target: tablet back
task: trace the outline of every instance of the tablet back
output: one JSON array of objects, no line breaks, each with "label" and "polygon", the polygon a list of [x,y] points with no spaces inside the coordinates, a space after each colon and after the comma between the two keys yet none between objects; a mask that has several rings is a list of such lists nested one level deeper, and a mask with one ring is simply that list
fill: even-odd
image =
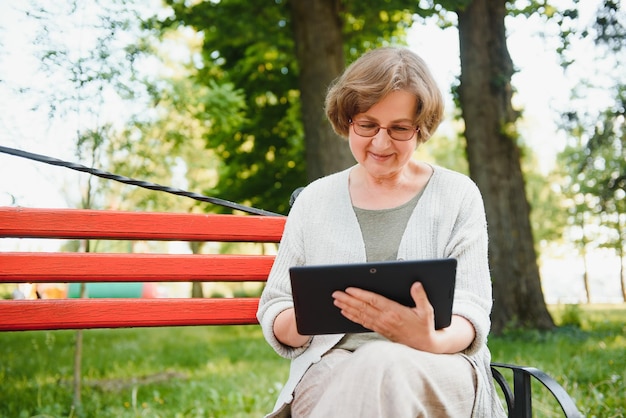
[{"label": "tablet back", "polygon": [[370,330],[345,318],[333,303],[332,293],[336,290],[344,290],[348,287],[356,287],[375,292],[407,306],[416,306],[410,295],[410,288],[414,282],[421,281],[430,302],[434,309],[436,330],[450,326],[456,273],[457,259],[436,259],[431,260],[390,261],[370,263],[330,265],[299,266],[290,268],[290,275],[298,333],[307,335],[366,332]]}]

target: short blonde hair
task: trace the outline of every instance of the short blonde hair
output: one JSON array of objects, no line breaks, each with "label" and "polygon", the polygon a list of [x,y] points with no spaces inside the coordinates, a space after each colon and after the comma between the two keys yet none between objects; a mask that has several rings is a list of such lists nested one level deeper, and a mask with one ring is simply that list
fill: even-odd
[{"label": "short blonde hair", "polygon": [[347,137],[351,118],[360,113],[365,112],[391,92],[399,90],[407,91],[415,95],[417,103],[414,123],[419,128],[418,142],[426,142],[438,127],[443,117],[444,104],[441,92],[428,67],[423,59],[409,49],[400,47],[383,47],[367,52],[346,68],[342,75],[332,83],[327,94],[325,105],[326,114],[335,132],[343,137]]}]

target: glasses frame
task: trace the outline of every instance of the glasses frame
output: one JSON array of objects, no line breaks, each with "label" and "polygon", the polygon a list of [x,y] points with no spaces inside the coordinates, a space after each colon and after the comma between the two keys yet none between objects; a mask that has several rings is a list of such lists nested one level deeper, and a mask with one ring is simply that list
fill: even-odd
[{"label": "glasses frame", "polygon": [[385,130],[390,138],[396,141],[403,142],[410,141],[415,135],[419,131],[419,127],[411,126],[412,130],[413,128],[412,134],[409,138],[405,139],[398,139],[393,136],[391,131],[391,127],[385,127],[373,122],[368,121],[368,123],[375,124],[377,127],[375,131],[372,135],[363,135],[357,131],[357,126],[359,126],[359,122],[349,118],[349,123],[353,128],[356,135],[366,138],[372,138],[378,134],[382,128]]}]

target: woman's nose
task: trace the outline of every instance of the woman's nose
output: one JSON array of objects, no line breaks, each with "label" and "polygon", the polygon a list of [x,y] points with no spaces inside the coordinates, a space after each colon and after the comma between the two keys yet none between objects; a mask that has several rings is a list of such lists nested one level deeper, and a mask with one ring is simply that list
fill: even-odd
[{"label": "woman's nose", "polygon": [[386,128],[381,128],[377,134],[372,138],[372,142],[375,142],[375,145],[379,145],[384,146],[388,145],[389,142],[394,140],[390,137],[390,136]]}]

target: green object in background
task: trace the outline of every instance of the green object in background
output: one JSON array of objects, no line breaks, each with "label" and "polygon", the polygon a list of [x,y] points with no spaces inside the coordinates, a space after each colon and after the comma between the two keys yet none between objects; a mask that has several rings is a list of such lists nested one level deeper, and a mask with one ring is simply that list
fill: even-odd
[{"label": "green object in background", "polygon": [[[110,282],[108,283],[86,283],[86,297],[91,298],[138,298],[142,297],[144,283],[128,282]],[[67,298],[80,298],[80,283],[71,283],[68,288]]]}]

